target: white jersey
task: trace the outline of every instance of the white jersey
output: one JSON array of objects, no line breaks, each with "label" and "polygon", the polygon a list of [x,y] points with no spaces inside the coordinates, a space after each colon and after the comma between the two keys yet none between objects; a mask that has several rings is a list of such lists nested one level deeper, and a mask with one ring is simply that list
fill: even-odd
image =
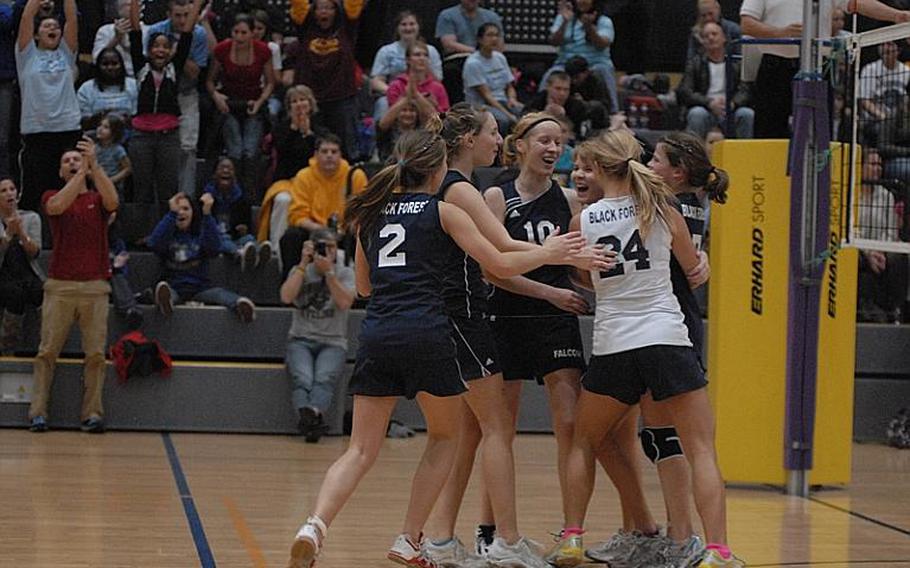
[{"label": "white jersey", "polygon": [[652,345],[669,345],[692,346],[678,301],[672,291],[670,268],[672,236],[664,221],[657,220],[649,230],[646,239],[642,239],[636,214],[637,208],[631,196],[616,198],[604,198],[585,209],[581,215],[581,232],[588,242],[602,244],[617,252],[617,266],[609,271],[592,271],[591,275],[596,297],[593,345],[593,355],[607,355]]}]

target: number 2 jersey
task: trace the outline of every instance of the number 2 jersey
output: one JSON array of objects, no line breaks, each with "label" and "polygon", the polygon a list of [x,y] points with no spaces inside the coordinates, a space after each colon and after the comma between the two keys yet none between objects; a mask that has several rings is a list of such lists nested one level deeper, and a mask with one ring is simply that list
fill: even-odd
[{"label": "number 2 jersey", "polygon": [[652,345],[669,345],[692,346],[680,307],[672,289],[670,269],[672,236],[666,223],[659,219],[652,224],[645,238],[641,235],[637,213],[637,208],[631,195],[617,198],[604,198],[586,208],[581,214],[582,233],[588,243],[600,243],[617,253],[617,265],[611,270],[591,273],[596,299],[593,344],[593,355],[608,355]]},{"label": "number 2 jersey", "polygon": [[359,354],[377,358],[404,357],[422,359],[437,359],[455,356],[455,345],[452,338],[452,329],[441,292],[445,281],[453,276],[447,273],[460,269],[448,262],[461,249],[441,227],[438,197],[429,194],[408,193],[394,195],[369,235],[359,237],[369,265],[372,290],[361,329]]},{"label": "number 2 jersey", "polygon": [[[571,208],[563,190],[557,182],[553,181],[549,189],[531,201],[523,201],[516,188],[514,180],[501,185],[506,207],[504,222],[505,227],[512,239],[540,244],[559,227],[561,235],[567,232],[572,216]],[[496,287],[489,302],[490,313],[502,317],[514,316],[567,315],[568,313],[543,300],[521,295]],[[573,289],[570,279],[568,266],[545,265],[523,275],[528,278],[558,288]]]}]

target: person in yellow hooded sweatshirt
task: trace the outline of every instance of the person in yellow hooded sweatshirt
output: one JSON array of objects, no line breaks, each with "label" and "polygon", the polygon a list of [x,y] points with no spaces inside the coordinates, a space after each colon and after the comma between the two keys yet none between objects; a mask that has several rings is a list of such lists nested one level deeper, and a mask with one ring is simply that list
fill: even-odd
[{"label": "person in yellow hooded sweatshirt", "polygon": [[[332,224],[337,228],[343,215],[347,193],[347,186],[351,165],[341,157],[341,141],[336,135],[328,133],[321,136],[316,144],[316,154],[309,162],[309,167],[300,170],[290,183],[273,184],[264,197],[259,219],[258,240],[267,240],[270,236],[270,222],[274,219],[273,210],[279,215],[282,207],[287,207],[287,231],[280,238],[282,267],[291,267],[298,263],[302,247],[311,232],[328,227]],[[351,177],[351,194],[361,193],[367,184],[367,178],[363,170],[356,170]],[[290,193],[290,201],[275,198],[282,193]]]}]

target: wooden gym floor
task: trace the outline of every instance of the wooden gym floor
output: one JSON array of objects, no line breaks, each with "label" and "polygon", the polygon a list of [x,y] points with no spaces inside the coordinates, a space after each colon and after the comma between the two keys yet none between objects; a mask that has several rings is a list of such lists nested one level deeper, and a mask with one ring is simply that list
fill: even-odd
[{"label": "wooden gym floor", "polygon": [[[307,445],[295,437],[199,434],[109,433],[100,437],[65,430],[38,435],[22,430],[0,429],[0,566],[12,568],[189,567],[283,567],[292,536],[311,505],[326,467],[344,449],[345,438],[327,438],[317,445]],[[731,487],[728,491],[728,515],[732,548],[752,566],[910,566],[910,453],[872,444],[854,447],[854,480],[849,488],[818,491],[808,500],[787,497],[768,487]],[[423,437],[387,441],[378,463],[333,526],[319,567],[332,568],[392,566],[384,557],[387,547],[400,529],[411,476],[423,446]],[[548,533],[560,525],[560,503],[555,470],[555,444],[551,436],[523,435],[516,442],[519,488],[519,517],[524,534],[548,544]],[[605,537],[618,526],[618,500],[600,475],[588,527],[590,543]],[[477,509],[476,486],[471,483],[458,530],[463,540],[469,541]],[[663,517],[656,477],[650,467],[645,481],[652,506]]]}]

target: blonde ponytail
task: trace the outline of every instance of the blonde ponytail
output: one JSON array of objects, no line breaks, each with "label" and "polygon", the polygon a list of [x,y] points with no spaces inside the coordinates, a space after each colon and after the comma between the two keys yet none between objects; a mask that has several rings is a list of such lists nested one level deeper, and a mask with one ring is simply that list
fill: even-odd
[{"label": "blonde ponytail", "polygon": [[619,130],[606,132],[584,142],[576,149],[575,156],[584,161],[596,164],[605,177],[621,180],[628,183],[632,197],[638,209],[637,215],[641,236],[645,238],[652,224],[658,219],[666,223],[675,199],[672,191],[661,178],[640,161],[642,152],[640,144],[630,133]]}]

